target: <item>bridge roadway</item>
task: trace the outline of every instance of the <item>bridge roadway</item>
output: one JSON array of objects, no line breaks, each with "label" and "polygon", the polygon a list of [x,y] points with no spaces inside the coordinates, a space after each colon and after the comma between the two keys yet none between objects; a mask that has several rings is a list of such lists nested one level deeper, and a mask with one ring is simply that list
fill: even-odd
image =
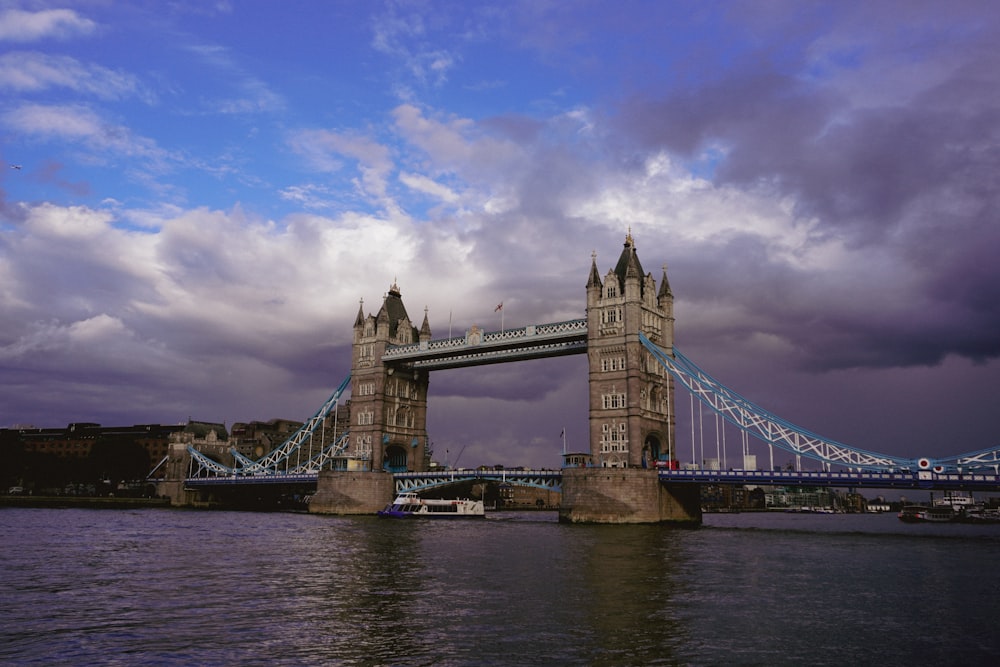
[{"label": "bridge roadway", "polygon": [[[792,471],[720,470],[694,469],[670,470],[663,469],[658,472],[661,482],[688,484],[723,484],[890,489],[916,489],[932,491],[959,490],[1000,491],[1000,474],[977,472],[955,473],[938,473],[927,471],[876,472],[830,471]],[[453,470],[441,472],[407,472],[394,474],[396,492],[419,491],[465,481],[483,480],[555,490],[561,489],[562,470],[505,470]],[[314,486],[318,478],[318,473],[290,474],[240,475],[187,478],[184,485],[189,489],[280,484]],[[604,468],[600,470],[613,474],[616,469]]]}]

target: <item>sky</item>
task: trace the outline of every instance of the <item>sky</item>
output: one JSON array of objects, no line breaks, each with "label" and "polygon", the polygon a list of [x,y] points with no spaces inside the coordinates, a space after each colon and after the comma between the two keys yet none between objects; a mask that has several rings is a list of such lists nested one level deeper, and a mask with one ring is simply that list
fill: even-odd
[{"label": "sky", "polygon": [[[675,296],[676,347],[732,390],[787,420],[847,445],[894,455],[942,457],[1000,445],[1000,98],[1000,6],[996,2],[885,0],[870,2],[446,1],[0,2],[0,426],[58,427],[81,421],[110,425],[309,418],[349,373],[352,325],[359,308],[375,314],[393,282],[417,325],[426,311],[435,338],[483,327],[512,327],[583,317],[592,252],[602,275],[614,266],[630,229],[642,264],[658,281],[664,264]],[[430,377],[429,434],[437,459],[462,467],[494,463],[558,468],[565,428],[569,450],[587,449],[586,356],[437,372]],[[727,459],[736,455],[738,437],[728,432]]]}]

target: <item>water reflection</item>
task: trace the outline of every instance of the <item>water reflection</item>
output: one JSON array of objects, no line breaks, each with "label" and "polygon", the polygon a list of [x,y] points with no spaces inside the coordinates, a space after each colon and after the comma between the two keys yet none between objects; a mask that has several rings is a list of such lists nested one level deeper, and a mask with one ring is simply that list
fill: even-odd
[{"label": "water reflection", "polygon": [[662,526],[594,526],[586,528],[588,544],[585,550],[583,571],[586,588],[591,598],[589,619],[595,642],[594,664],[672,664],[678,662],[674,649],[684,641],[686,632],[672,611],[674,573],[682,553],[675,541],[688,533]]},{"label": "water reflection", "polygon": [[[778,529],[714,528],[690,531],[660,526],[587,526],[558,524],[553,515],[529,513],[453,523],[224,512],[32,510],[0,510],[0,590],[4,591],[4,623],[0,624],[0,664],[397,665],[496,665],[743,664],[860,662],[870,664],[982,664],[1000,650],[993,624],[1000,613],[993,564],[997,540],[968,536],[918,537],[843,530],[832,533],[771,516]],[[897,630],[927,623],[945,632],[917,637]]]}]

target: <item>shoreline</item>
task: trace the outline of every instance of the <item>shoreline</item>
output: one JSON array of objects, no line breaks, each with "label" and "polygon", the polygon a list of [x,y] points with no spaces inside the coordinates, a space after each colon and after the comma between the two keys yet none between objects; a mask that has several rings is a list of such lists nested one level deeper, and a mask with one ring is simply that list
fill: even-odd
[{"label": "shoreline", "polygon": [[170,499],[162,498],[99,497],[49,496],[14,495],[16,496],[0,496],[0,507],[62,508],[100,508],[113,509],[159,507],[170,507]]}]

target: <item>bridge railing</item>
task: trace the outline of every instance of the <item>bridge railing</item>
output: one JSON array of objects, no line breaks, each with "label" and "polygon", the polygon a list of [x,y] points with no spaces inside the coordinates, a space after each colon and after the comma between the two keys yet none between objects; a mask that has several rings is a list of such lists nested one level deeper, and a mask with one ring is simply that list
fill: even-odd
[{"label": "bridge railing", "polygon": [[664,469],[659,471],[659,479],[664,482],[731,484],[781,486],[809,486],[928,489],[970,489],[993,490],[1000,489],[1000,475],[984,473],[937,473],[930,471],[910,471],[888,472],[866,471],[796,471],[683,469],[675,470]]}]

